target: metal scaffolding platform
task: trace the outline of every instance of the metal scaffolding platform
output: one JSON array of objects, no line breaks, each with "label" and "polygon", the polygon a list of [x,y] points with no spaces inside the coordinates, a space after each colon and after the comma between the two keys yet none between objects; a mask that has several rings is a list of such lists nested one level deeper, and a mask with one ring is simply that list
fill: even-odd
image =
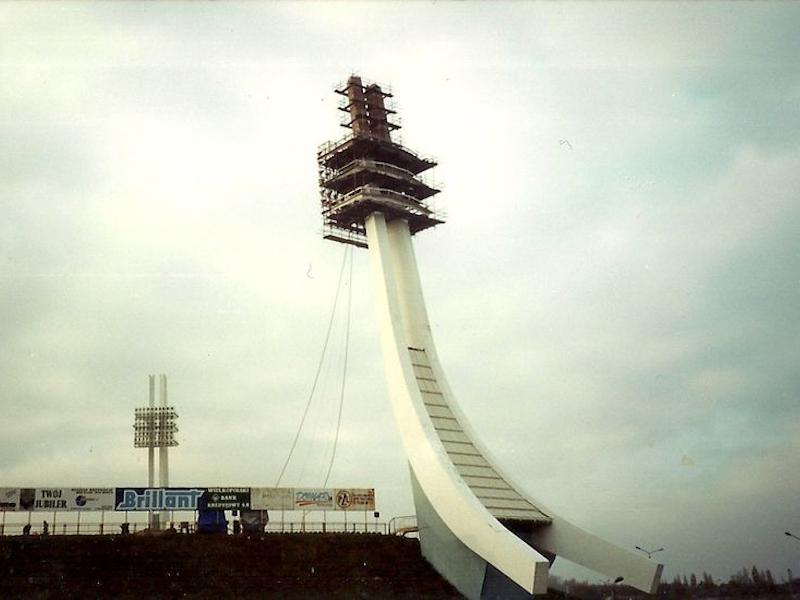
[{"label": "metal scaffolding platform", "polygon": [[353,131],[339,140],[323,143],[318,150],[319,177],[323,223],[323,236],[327,239],[366,248],[365,220],[374,212],[382,212],[388,220],[401,219],[407,221],[412,234],[435,226],[444,222],[444,215],[429,201],[439,190],[422,180],[418,175],[436,166],[436,161],[422,156],[391,140],[391,132],[400,128],[399,124],[389,121],[389,116],[397,113],[394,109],[386,106],[386,100],[393,96],[374,83],[364,84],[359,76],[351,76],[345,84],[335,91],[345,97],[345,102],[339,108],[348,114],[348,119],[342,124]]}]

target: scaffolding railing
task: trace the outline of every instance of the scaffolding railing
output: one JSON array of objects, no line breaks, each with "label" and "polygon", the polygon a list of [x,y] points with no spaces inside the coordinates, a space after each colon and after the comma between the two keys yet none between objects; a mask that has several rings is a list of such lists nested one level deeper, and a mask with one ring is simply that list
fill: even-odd
[{"label": "scaffolding railing", "polygon": [[407,194],[384,188],[368,185],[357,188],[346,194],[339,200],[324,206],[322,215],[327,218],[332,218],[349,207],[365,201],[372,201],[385,206],[417,216],[434,216],[434,212],[429,208],[425,202]]},{"label": "scaffolding railing", "polygon": [[[377,141],[385,142],[385,140],[375,135],[366,132],[360,133],[351,132],[337,139],[326,141],[319,145],[317,153],[319,162],[327,156],[346,143],[357,138],[371,139]],[[431,163],[434,165],[437,163],[436,158],[429,155],[424,156],[410,149],[393,140],[391,144],[419,160]]]},{"label": "scaffolding railing", "polygon": [[431,189],[436,193],[441,192],[444,186],[436,179],[431,171],[415,174],[408,170],[390,163],[363,158],[357,158],[339,168],[333,168],[319,163],[319,184],[324,187],[333,180],[342,178],[352,175],[365,168],[386,175],[419,183]]}]

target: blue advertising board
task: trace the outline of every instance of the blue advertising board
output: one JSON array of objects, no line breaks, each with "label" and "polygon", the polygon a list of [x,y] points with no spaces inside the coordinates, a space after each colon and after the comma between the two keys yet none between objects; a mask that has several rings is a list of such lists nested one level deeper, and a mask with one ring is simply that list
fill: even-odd
[{"label": "blue advertising board", "polygon": [[129,488],[116,488],[115,505],[115,510],[122,511],[184,510],[192,511],[197,510],[200,497],[206,492],[206,488],[144,488],[133,487]]}]

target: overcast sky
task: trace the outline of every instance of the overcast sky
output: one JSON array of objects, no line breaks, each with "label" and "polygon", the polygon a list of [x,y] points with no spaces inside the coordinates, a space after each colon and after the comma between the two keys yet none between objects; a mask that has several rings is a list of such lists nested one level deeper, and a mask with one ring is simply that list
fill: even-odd
[{"label": "overcast sky", "polygon": [[[656,4],[286,3],[69,3],[2,4],[0,15],[0,486],[145,484],[146,452],[132,448],[133,409],[146,403],[148,373],[166,373],[179,415],[180,446],[171,453],[172,484],[274,485],[297,428],[319,358],[344,247],[321,239],[315,157],[318,143],[342,135],[333,86],[353,72],[392,86],[402,117],[402,143],[440,160],[435,171],[449,222],[414,239],[440,356],[460,404],[484,443],[528,492],[576,523],[623,546],[665,547],[666,574],[708,571],[725,579],[743,565],[799,572],[800,544],[782,533],[800,530],[800,62],[800,5],[785,3]],[[366,252],[355,252],[351,342],[342,432],[330,484],[375,487],[385,517],[413,513],[407,468],[385,387]],[[308,424],[283,484],[321,485],[330,455],[343,350],[342,313]]]}]

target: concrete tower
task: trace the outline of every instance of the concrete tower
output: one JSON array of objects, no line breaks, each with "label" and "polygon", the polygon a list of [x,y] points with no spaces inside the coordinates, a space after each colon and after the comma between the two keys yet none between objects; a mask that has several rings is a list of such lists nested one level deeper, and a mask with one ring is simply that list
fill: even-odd
[{"label": "concrete tower", "polygon": [[343,139],[322,145],[318,153],[324,238],[369,249],[389,394],[410,467],[422,553],[435,568],[468,598],[524,598],[546,592],[549,567],[558,555],[649,593],[656,591],[662,566],[611,544],[572,525],[526,493],[498,465],[472,431],[447,382],[432,337],[413,248],[412,235],[444,222],[430,201],[438,191],[418,177],[436,164],[391,140],[391,132],[399,127],[388,119],[394,112],[385,102],[392,96],[376,84],[367,84],[354,75],[336,92],[344,96],[345,126],[353,131]]}]

